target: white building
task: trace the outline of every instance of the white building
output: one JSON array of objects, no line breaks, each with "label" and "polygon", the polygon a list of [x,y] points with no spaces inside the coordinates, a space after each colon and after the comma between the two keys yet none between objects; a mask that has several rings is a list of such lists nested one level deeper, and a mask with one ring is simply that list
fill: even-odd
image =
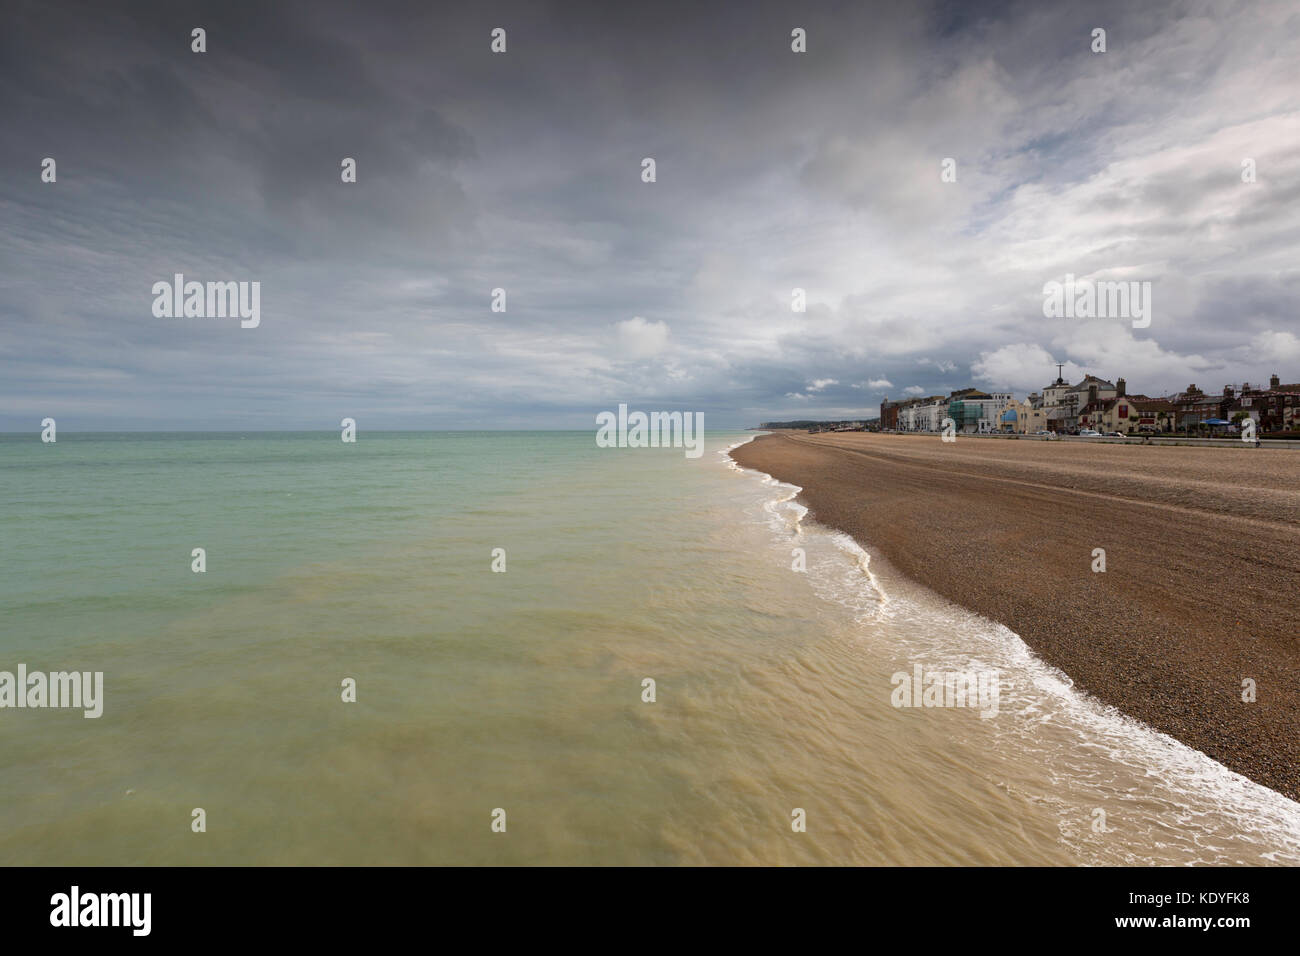
[{"label": "white building", "polygon": [[899,410],[899,430],[912,432],[929,430],[930,412],[930,406],[927,401],[915,400]]},{"label": "white building", "polygon": [[989,398],[980,398],[973,401],[969,399],[964,400],[967,405],[975,404],[979,406],[978,433],[996,432],[1000,430],[1000,414],[1007,404],[1012,401],[1013,397],[1011,393],[988,393]]},{"label": "white building", "polygon": [[984,434],[1000,430],[1000,416],[1005,407],[1012,399],[1011,393],[987,393],[972,389],[963,389],[951,394],[949,401],[949,412],[959,432]]},{"label": "white building", "polygon": [[1042,407],[1051,408],[1061,405],[1064,401],[1066,393],[1070,392],[1071,386],[1062,378],[1058,377],[1055,382],[1043,389],[1042,398]]},{"label": "white building", "polygon": [[950,396],[932,396],[911,401],[899,409],[897,426],[900,431],[917,432],[941,432],[945,418],[950,418],[950,404],[955,401],[962,402],[962,422],[958,424],[958,429],[982,433],[1000,431],[999,417],[1002,411],[1012,399],[1011,393],[986,393],[969,391],[965,394],[955,393]]},{"label": "white building", "polygon": [[948,398],[940,396],[932,396],[918,402],[914,409],[913,417],[914,431],[937,432],[941,430],[943,419],[947,416]]}]

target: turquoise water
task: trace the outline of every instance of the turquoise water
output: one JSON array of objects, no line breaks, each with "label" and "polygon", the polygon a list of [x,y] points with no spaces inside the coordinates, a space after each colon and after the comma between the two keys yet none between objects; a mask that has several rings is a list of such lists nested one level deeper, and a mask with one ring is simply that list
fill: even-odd
[{"label": "turquoise water", "polygon": [[[332,433],[62,435],[48,446],[36,434],[0,436],[0,669],[104,671],[104,717],[90,721],[74,710],[0,709],[0,864],[510,864],[1295,862],[1300,856],[1298,807],[1175,743],[1080,699],[1012,635],[894,577],[846,539],[803,521],[790,488],[733,467],[723,452],[747,435],[710,435],[705,456],[688,460],[679,449],[599,449],[591,432],[361,433],[355,445]],[[1000,718],[983,721],[968,711],[901,710],[890,707],[890,674],[918,663],[997,666],[1007,682]],[[1113,830],[1100,836],[1089,827],[1096,806],[1108,808]],[[807,573],[791,571],[793,546],[807,551]],[[191,571],[191,549],[206,548],[206,573]],[[493,548],[506,549],[506,573],[492,572]],[[192,809],[206,811],[207,832],[191,831]],[[343,679],[356,680],[357,702],[340,699]],[[807,812],[807,833],[791,830],[794,808]],[[494,809],[506,810],[506,832],[491,830]],[[657,700],[642,701],[644,678],[656,680]]]}]

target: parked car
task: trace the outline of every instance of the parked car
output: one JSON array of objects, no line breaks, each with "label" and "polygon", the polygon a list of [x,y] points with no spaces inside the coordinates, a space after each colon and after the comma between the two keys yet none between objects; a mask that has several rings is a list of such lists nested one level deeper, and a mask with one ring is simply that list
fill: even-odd
[{"label": "parked car", "polygon": [[1116,431],[1108,433],[1108,437],[1124,438],[1128,437],[1124,433]]},{"label": "parked car", "polygon": [[1103,437],[1101,433],[1095,430],[1089,429],[1080,429],[1077,433],[1079,437]]}]

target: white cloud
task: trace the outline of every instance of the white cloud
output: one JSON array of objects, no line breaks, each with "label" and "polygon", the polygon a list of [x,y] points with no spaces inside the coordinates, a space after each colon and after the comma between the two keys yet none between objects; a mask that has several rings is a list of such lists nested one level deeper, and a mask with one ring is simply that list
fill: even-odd
[{"label": "white cloud", "polygon": [[[976,380],[994,387],[1008,387],[1017,391],[1031,391],[1040,389],[1055,377],[1046,370],[1054,370],[1056,359],[1043,346],[1027,343],[1018,343],[981,353],[978,359],[971,364],[972,372]],[[1067,361],[1064,375],[1068,380],[1074,381],[1081,377],[1081,369]]]},{"label": "white cloud", "polygon": [[663,321],[647,321],[638,315],[630,319],[616,323],[617,336],[620,353],[620,358],[636,360],[652,357],[659,354],[666,348],[669,335],[669,326]]},{"label": "white cloud", "polygon": [[1292,363],[1300,361],[1300,338],[1291,332],[1267,331],[1257,336],[1254,341],[1254,351],[1260,354],[1265,355],[1275,362],[1288,362]]},{"label": "white cloud", "polygon": [[922,358],[918,360],[918,365],[935,367],[941,373],[948,373],[954,371],[956,367],[955,363],[945,360],[935,360],[927,358]]},{"label": "white cloud", "polygon": [[806,387],[805,393],[786,393],[786,397],[804,401],[810,400],[816,393],[823,391],[826,387],[839,384],[837,380],[832,378],[822,378],[810,381]]}]

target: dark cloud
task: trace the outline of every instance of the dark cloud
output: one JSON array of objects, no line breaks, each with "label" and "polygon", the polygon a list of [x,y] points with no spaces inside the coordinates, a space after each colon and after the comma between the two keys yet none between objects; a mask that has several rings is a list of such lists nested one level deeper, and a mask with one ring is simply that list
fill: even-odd
[{"label": "dark cloud", "polygon": [[[1052,359],[1127,379],[1144,392],[1206,378],[1253,379],[1300,365],[1295,272],[1300,104],[1292,73],[1300,48],[1300,20],[1282,3],[872,3],[41,3],[10,4],[0,42],[0,214],[0,428],[26,430],[53,413],[64,427],[330,427],[345,413],[373,427],[591,426],[595,412],[625,402],[704,411],[719,426],[792,415],[867,416],[883,396],[977,384],[1027,390],[1049,379]],[[1067,273],[1152,280],[1159,292],[1150,329],[1043,319],[1042,285]],[[153,318],[151,285],[174,275],[262,282],[262,324]],[[507,28],[509,53],[489,53],[489,30]],[[58,159],[58,184],[38,181],[42,157]],[[357,159],[359,183],[339,182],[342,157]],[[790,30],[807,29],[808,54],[790,53]],[[207,29],[208,53],[189,52],[192,27]],[[957,159],[958,183],[940,183],[939,161]],[[1108,53],[1089,52],[1093,27],[1107,28]],[[1240,182],[1241,158],[1257,160],[1258,183]],[[507,289],[508,312],[488,310],[494,287]],[[657,159],[658,182],[640,182],[644,156]],[[792,288],[807,290],[808,311],[791,312]]]}]

